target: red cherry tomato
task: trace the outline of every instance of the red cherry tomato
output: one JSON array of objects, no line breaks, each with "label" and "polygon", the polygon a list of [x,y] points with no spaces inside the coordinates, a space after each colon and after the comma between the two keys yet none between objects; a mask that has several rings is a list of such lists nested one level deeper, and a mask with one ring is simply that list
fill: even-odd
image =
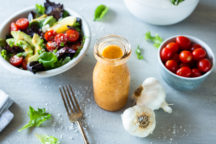
[{"label": "red cherry tomato", "polygon": [[185,77],[190,77],[192,72],[191,73],[191,69],[188,67],[184,66],[184,67],[179,68],[176,72],[177,75]]},{"label": "red cherry tomato", "polygon": [[167,69],[175,73],[178,68],[178,65],[176,61],[174,60],[169,60],[167,61],[166,61],[165,65]]},{"label": "red cherry tomato", "polygon": [[205,58],[206,56],[206,51],[202,48],[195,48],[197,49],[193,50],[192,54],[193,56],[194,61],[195,60],[199,60]]},{"label": "red cherry tomato", "polygon": [[47,42],[46,47],[48,51],[52,51],[56,49],[57,47],[57,43],[52,41],[48,41],[50,42]]},{"label": "red cherry tomato", "polygon": [[184,63],[188,63],[192,61],[193,57],[191,52],[189,51],[183,50],[185,51],[182,51],[179,55],[179,59]]},{"label": "red cherry tomato", "polygon": [[201,60],[198,62],[198,69],[202,72],[206,72],[210,70],[212,65],[209,59],[206,58]]},{"label": "red cherry tomato", "polygon": [[174,53],[178,52],[179,48],[179,45],[178,44],[174,42],[171,42],[167,44],[166,47],[170,49],[172,49],[170,50]]},{"label": "red cherry tomato", "polygon": [[164,61],[168,60],[172,57],[173,53],[172,53],[171,49],[165,47],[165,48],[162,49],[160,53],[160,54],[162,61]]},{"label": "red cherry tomato", "polygon": [[24,59],[22,63],[22,68],[25,70],[27,70],[27,61]]},{"label": "red cherry tomato", "polygon": [[73,50],[78,50],[78,49],[81,45],[81,43],[76,43],[78,44],[73,44],[72,47]]},{"label": "red cherry tomato", "polygon": [[19,29],[17,25],[13,22],[12,22],[10,26],[10,30],[13,31],[18,31]]},{"label": "red cherry tomato", "polygon": [[191,77],[198,77],[202,75],[202,74],[199,69],[195,68],[194,68],[190,71],[192,71]]},{"label": "red cherry tomato", "polygon": [[21,65],[23,61],[23,57],[19,57],[15,55],[11,57],[9,61],[10,61],[11,64],[17,67]]},{"label": "red cherry tomato", "polygon": [[17,25],[19,29],[24,30],[29,26],[29,22],[27,18],[21,18],[16,21],[16,25]]},{"label": "red cherry tomato", "polygon": [[192,51],[196,49],[197,48],[202,48],[202,46],[198,44],[193,44],[193,45],[190,50]]},{"label": "red cherry tomato", "polygon": [[177,39],[176,40],[177,44],[181,47],[179,48],[185,49],[189,49],[191,44],[191,43],[190,39],[184,36],[179,36],[175,38]]},{"label": "red cherry tomato", "polygon": [[67,31],[66,30],[66,34],[68,41],[73,42],[77,41],[79,38],[79,32],[75,30],[71,29]]},{"label": "red cherry tomato", "polygon": [[179,55],[180,54],[175,53],[171,59],[176,61],[178,64],[180,62]]},{"label": "red cherry tomato", "polygon": [[56,35],[56,32],[54,30],[50,30],[48,31],[44,34],[44,37],[47,42],[48,41],[53,41]]},{"label": "red cherry tomato", "polygon": [[182,67],[189,67],[191,66],[187,63],[182,63],[178,66],[181,68]]},{"label": "red cherry tomato", "polygon": [[67,42],[67,38],[65,34],[61,33],[60,33],[56,35],[54,39],[54,40],[57,44],[59,47],[61,44],[65,44]]}]

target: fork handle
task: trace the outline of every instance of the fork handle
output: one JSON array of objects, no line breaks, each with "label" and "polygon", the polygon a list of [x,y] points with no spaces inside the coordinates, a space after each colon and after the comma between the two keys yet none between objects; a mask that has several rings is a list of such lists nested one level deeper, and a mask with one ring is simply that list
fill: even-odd
[{"label": "fork handle", "polygon": [[87,137],[81,124],[80,121],[78,121],[76,122],[79,127],[79,129],[82,135],[84,142],[84,144],[89,144],[88,139],[87,141]]}]

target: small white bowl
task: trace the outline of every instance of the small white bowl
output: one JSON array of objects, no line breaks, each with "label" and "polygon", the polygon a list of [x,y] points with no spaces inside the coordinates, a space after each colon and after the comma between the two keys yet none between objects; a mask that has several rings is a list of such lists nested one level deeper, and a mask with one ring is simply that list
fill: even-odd
[{"label": "small white bowl", "polygon": [[196,43],[200,45],[206,50],[208,58],[209,58],[212,64],[212,66],[210,70],[201,76],[192,78],[190,78],[179,76],[172,72],[167,69],[161,59],[160,54],[161,50],[170,42],[171,42],[175,41],[176,37],[180,35],[175,35],[177,36],[173,36],[165,40],[164,41],[161,45],[158,51],[158,58],[160,69],[160,73],[163,79],[172,87],[179,90],[191,90],[195,89],[200,86],[200,85],[210,74],[213,70],[215,65],[215,59],[214,54],[210,47],[203,41],[195,37],[187,35],[182,35],[186,37],[187,37],[192,41],[190,42]]},{"label": "small white bowl", "polygon": [[[46,71],[38,72],[35,74],[29,71],[20,69],[12,65],[1,56],[0,57],[0,63],[3,67],[12,72],[16,74],[27,76],[42,77],[49,77],[57,75],[66,71],[78,64],[84,56],[88,48],[90,41],[90,31],[88,25],[82,16],[81,16],[76,12],[70,9],[66,9],[68,8],[64,9],[69,12],[70,15],[75,16],[81,18],[82,22],[82,28],[85,38],[86,36],[85,42],[82,49],[79,54],[76,58],[74,58],[66,64],[60,67]],[[10,23],[17,20],[18,18],[25,17],[29,14],[29,12],[34,10],[35,8],[33,7],[32,7],[19,11],[13,15],[4,22],[2,24],[0,28],[0,38],[5,38],[6,34],[10,33],[9,32]],[[1,47],[0,49],[1,51]]]},{"label": "small white bowl", "polygon": [[186,0],[182,2],[177,6],[173,5],[170,0],[124,0],[126,6],[133,15],[142,20],[148,23],[156,25],[169,25],[177,23],[185,19],[186,18],[193,12],[197,5],[199,1],[200,0]]}]

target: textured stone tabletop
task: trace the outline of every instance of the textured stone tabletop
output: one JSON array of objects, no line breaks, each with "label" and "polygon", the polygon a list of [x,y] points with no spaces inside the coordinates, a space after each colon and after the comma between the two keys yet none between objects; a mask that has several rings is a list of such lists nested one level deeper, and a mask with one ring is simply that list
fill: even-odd
[{"label": "textured stone tabletop", "polygon": [[[92,37],[90,46],[86,56],[80,63],[70,70],[64,73],[54,77],[42,79],[27,77],[22,77],[6,70],[0,66],[0,89],[5,90],[16,103],[11,107],[11,111],[15,114],[15,117],[10,125],[4,131],[0,133],[0,144],[40,144],[34,134],[46,134],[58,137],[63,144],[83,144],[82,138],[76,126],[71,124],[68,119],[58,89],[59,85],[68,84],[72,84],[81,106],[85,113],[85,119],[83,122],[89,138],[92,144],[166,144],[170,143],[177,144],[212,144],[216,142],[216,70],[211,74],[198,90],[187,92],[177,91],[168,86],[161,78],[157,60],[157,49],[144,40],[144,34],[148,31],[159,34],[164,38],[174,35],[181,34],[186,34],[195,36],[205,41],[213,50],[216,54],[216,0],[201,0],[197,8],[189,18],[178,24],[170,26],[154,26],[143,23],[131,15],[126,8],[122,0],[106,0],[102,1],[98,0],[91,1],[87,0],[60,0],[64,5],[80,13],[88,21],[91,31]],[[146,77],[153,76],[160,80],[167,92],[167,102],[173,104],[173,114],[168,114],[159,109],[156,113],[157,126],[153,134],[148,137],[143,139],[134,137],[125,132],[122,126],[120,116],[123,110],[118,112],[107,112],[97,107],[93,99],[92,84],[92,72],[96,61],[93,55],[93,47],[96,39],[109,34],[115,34],[123,36],[128,39],[132,46],[133,52],[138,44],[144,49],[144,61],[137,60],[135,53],[133,53],[128,63],[131,73],[131,88],[130,96],[137,86],[139,86]],[[28,122],[27,112],[30,105],[35,108],[40,107],[44,107],[53,115],[53,119],[43,127],[17,132],[18,129]],[[0,23],[15,12],[24,8],[43,2],[42,0],[5,0],[1,0],[0,11]],[[94,9],[102,2],[111,8],[108,14],[102,22],[93,22],[93,17]],[[132,101],[130,98],[127,107],[132,106]]]}]

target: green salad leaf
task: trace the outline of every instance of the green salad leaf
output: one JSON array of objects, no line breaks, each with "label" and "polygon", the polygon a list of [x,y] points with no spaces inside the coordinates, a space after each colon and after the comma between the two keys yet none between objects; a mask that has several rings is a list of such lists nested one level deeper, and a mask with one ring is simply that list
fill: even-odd
[{"label": "green salad leaf", "polygon": [[2,48],[6,46],[6,40],[4,39],[0,39],[0,47],[2,47]]},{"label": "green salad leaf", "polygon": [[45,14],[45,7],[42,5],[37,4],[36,3],[35,8],[37,14],[41,15]]},{"label": "green salad leaf", "polygon": [[145,40],[152,42],[153,42],[155,47],[158,48],[159,48],[160,45],[163,41],[163,39],[157,34],[154,36],[151,35],[151,32],[147,32],[145,35]]},{"label": "green salad leaf", "polygon": [[38,127],[44,122],[47,120],[51,119],[51,114],[47,113],[44,107],[43,109],[38,108],[37,112],[33,107],[32,109],[31,105],[29,108],[28,115],[30,119],[28,123],[29,124],[24,125],[21,129],[18,130],[19,132],[27,128],[32,127]]},{"label": "green salad leaf", "polygon": [[142,52],[140,46],[138,45],[135,51],[136,54],[138,59],[141,60],[145,59],[144,58],[142,54]]},{"label": "green salad leaf", "polygon": [[63,59],[59,59],[61,60],[57,61],[55,67],[59,67],[67,63],[72,59],[68,56],[69,57],[67,57]]},{"label": "green salad leaf", "polygon": [[36,135],[39,140],[40,140],[41,144],[60,144],[59,140],[55,137],[46,135]]},{"label": "green salad leaf", "polygon": [[176,5],[180,5],[178,4],[184,1],[185,0],[171,0],[172,4],[178,6]]},{"label": "green salad leaf", "polygon": [[9,59],[9,57],[6,50],[4,49],[2,50],[1,51],[1,55],[4,59],[8,61]]},{"label": "green salad leaf", "polygon": [[42,65],[46,68],[54,68],[55,66],[55,64],[58,60],[57,56],[53,53],[51,52],[44,52],[40,54],[39,59],[38,58],[39,63],[44,64]]},{"label": "green salad leaf", "polygon": [[94,17],[94,21],[99,21],[100,20],[105,16],[109,9],[108,7],[102,4],[98,6],[95,11]]}]

